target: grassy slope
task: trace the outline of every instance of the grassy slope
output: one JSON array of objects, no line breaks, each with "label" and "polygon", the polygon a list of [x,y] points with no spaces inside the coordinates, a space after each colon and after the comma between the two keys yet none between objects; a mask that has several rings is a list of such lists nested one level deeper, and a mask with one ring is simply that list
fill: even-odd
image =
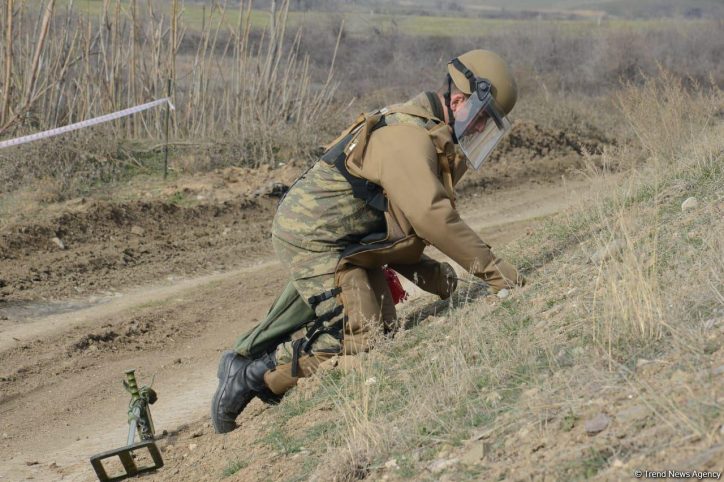
[{"label": "grassy slope", "polygon": [[[555,479],[580,479],[597,475],[607,479],[629,478],[634,469],[722,469],[724,338],[724,302],[721,275],[724,271],[722,125],[712,116],[722,97],[692,95],[682,99],[676,86],[661,88],[652,82],[645,89],[628,91],[624,111],[643,148],[607,154],[649,161],[643,167],[637,162],[625,182],[618,182],[609,197],[578,212],[552,220],[548,227],[504,254],[531,271],[529,286],[502,300],[462,289],[452,303],[422,300],[404,312],[411,327],[368,354],[305,382],[277,407],[264,412],[256,440],[231,439],[230,449],[237,454],[223,474],[242,480],[278,473],[283,480],[353,480],[358,478],[436,480],[524,479],[546,475]],[[265,451],[266,462],[244,456],[243,444]],[[691,195],[698,199],[698,207],[683,212],[681,203]],[[596,415],[605,420],[600,434],[589,433]],[[694,111],[688,118],[681,117],[681,101]],[[590,261],[605,246],[608,254]]]}]

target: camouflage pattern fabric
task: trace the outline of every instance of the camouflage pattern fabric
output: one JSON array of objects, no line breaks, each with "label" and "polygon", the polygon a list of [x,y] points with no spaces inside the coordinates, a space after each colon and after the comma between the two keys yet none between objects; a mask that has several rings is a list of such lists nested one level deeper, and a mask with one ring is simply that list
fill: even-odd
[{"label": "camouflage pattern fabric", "polygon": [[365,236],[374,232],[384,232],[385,228],[384,216],[381,212],[367,207],[363,201],[353,196],[351,186],[338,170],[323,161],[319,161],[293,185],[280,205],[273,222],[272,235],[292,245],[309,251],[317,262],[317,253],[338,254],[349,244],[357,243]]},{"label": "camouflage pattern fabric", "polygon": [[[401,124],[410,125],[414,125],[428,129],[434,126],[434,122],[430,120],[426,120],[416,116],[402,113],[393,113],[385,116],[385,121],[387,125],[397,125]],[[406,103],[406,105],[416,104],[417,97],[411,101]]]},{"label": "camouflage pattern fabric", "polygon": [[[329,251],[317,252],[295,246],[273,235],[272,242],[276,254],[281,263],[291,269],[291,281],[304,300],[334,288],[335,284],[335,271],[339,257],[339,251]],[[275,353],[279,365],[291,362],[292,356],[292,342],[300,337],[304,336],[305,330],[301,330],[292,336],[292,341],[283,343],[278,346]],[[341,351],[340,341],[328,334],[323,334],[312,344],[312,351]],[[321,315],[333,309],[337,306],[336,298],[332,298],[321,303],[316,308],[316,314]]]}]

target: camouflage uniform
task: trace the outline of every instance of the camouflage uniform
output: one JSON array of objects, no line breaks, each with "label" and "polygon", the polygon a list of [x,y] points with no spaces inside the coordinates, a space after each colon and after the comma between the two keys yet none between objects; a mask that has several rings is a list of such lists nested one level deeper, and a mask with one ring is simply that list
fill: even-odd
[{"label": "camouflage uniform", "polygon": [[[456,154],[456,138],[442,102],[444,97],[449,113],[472,105],[476,118],[483,111],[497,118],[509,112],[516,98],[515,83],[504,62],[492,52],[475,50],[453,60],[448,66],[447,93],[424,92],[411,101],[361,115],[328,146],[321,160],[297,180],[280,204],[273,223],[272,242],[280,261],[290,269],[290,280],[263,321],[238,339],[234,352],[223,353],[217,374],[220,382],[211,404],[215,430],[222,434],[236,427],[235,419],[254,396],[270,401],[277,400],[301,378],[314,374],[321,362],[337,354],[353,354],[371,347],[375,335],[395,322],[395,305],[382,269],[386,264],[424,290],[445,299],[454,292],[458,277],[450,264],[438,262],[424,255],[425,246],[433,245],[468,272],[486,282],[492,291],[523,285],[525,281],[513,266],[494,255],[491,249],[460,216],[455,207],[455,185],[467,169],[465,157]],[[485,160],[486,152],[475,153],[478,164]],[[491,131],[483,131],[479,140],[486,141]],[[501,128],[492,141],[500,140]],[[451,92],[453,82],[460,92]],[[470,97],[474,89],[478,99]]]},{"label": "camouflage uniform", "polygon": [[[465,162],[456,156],[448,126],[439,122],[441,109],[437,96],[423,93],[402,106],[395,106],[384,117],[384,127],[372,136],[369,130],[367,148],[358,148],[346,157],[345,165],[352,175],[382,188],[390,206],[384,213],[367,205],[364,201],[355,197],[353,187],[337,167],[320,160],[295,182],[279,206],[272,228],[272,242],[280,261],[289,268],[293,287],[304,300],[338,287],[341,291],[337,297],[329,299],[315,307],[318,317],[342,305],[344,312],[341,341],[327,333],[316,339],[306,354],[300,354],[298,363],[290,363],[293,351],[291,342],[279,344],[276,351],[278,366],[264,374],[264,381],[271,391],[280,395],[296,384],[297,376],[309,376],[321,362],[337,353],[353,354],[370,348],[374,334],[395,321],[396,312],[380,266],[388,264],[424,289],[445,298],[451,294],[456,274],[449,265],[437,262],[423,255],[425,244],[433,244],[469,271],[495,287],[513,286],[520,279],[515,269],[492,254],[489,247],[460,218],[454,207],[454,185],[464,172]],[[364,153],[364,165],[355,165],[354,154]],[[339,315],[327,323],[327,327],[338,326]]]}]

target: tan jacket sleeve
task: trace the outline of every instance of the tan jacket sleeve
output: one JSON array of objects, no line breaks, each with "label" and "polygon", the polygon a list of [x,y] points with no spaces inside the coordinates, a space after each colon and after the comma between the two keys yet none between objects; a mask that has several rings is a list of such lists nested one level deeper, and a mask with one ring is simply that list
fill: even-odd
[{"label": "tan jacket sleeve", "polygon": [[367,155],[376,158],[372,165],[377,166],[380,183],[390,199],[407,217],[417,235],[436,247],[471,273],[487,282],[495,291],[523,283],[523,279],[511,265],[494,256],[489,247],[460,217],[447,196],[439,177],[436,150],[425,130],[414,126],[394,125],[381,129],[370,138]]}]

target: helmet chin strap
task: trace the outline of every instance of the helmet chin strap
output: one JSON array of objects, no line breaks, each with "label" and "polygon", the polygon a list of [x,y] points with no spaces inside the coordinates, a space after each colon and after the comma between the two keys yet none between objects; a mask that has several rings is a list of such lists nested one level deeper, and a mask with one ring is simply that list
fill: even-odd
[{"label": "helmet chin strap", "polygon": [[[448,72],[447,77],[448,88],[444,95],[445,105],[447,111],[448,117],[448,126],[452,127],[454,126],[455,120],[454,114],[451,108],[451,98],[452,78]],[[453,128],[452,131],[452,139],[455,144],[458,144],[458,139]]]}]

